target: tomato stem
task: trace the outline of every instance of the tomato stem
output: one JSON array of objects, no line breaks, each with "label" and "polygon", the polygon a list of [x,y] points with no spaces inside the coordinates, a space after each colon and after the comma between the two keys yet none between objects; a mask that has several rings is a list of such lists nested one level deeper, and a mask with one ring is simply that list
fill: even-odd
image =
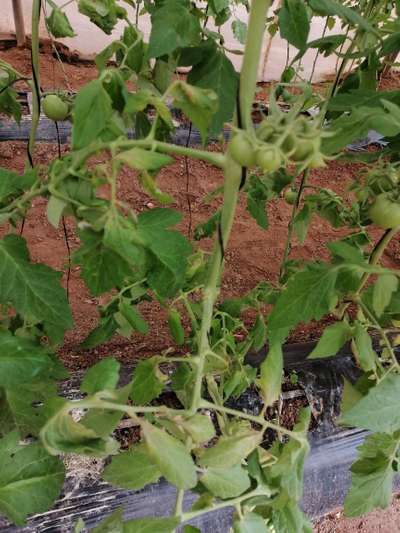
[{"label": "tomato stem", "polygon": [[41,0],[33,0],[32,7],[31,43],[32,80],[29,83],[32,90],[32,118],[28,144],[28,166],[33,168],[34,164],[33,160],[35,145],[36,134],[39,123],[40,115],[40,100],[41,96],[40,85],[39,49],[39,28],[41,9]]}]

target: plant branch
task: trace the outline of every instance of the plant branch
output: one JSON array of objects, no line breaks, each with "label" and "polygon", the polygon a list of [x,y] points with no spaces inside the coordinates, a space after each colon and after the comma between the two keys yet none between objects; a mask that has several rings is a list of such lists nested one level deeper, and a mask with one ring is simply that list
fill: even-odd
[{"label": "plant branch", "polygon": [[33,160],[36,134],[39,123],[40,115],[40,100],[41,96],[40,81],[39,54],[39,28],[41,9],[41,0],[33,0],[32,7],[31,47],[32,79],[30,83],[32,90],[33,99],[32,100],[32,118],[28,144],[28,162],[30,167],[33,168],[34,164]]}]

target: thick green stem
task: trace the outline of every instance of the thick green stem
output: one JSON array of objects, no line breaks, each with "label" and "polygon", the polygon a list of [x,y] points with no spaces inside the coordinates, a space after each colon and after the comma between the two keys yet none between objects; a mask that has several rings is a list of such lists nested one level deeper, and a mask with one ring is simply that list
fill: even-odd
[{"label": "thick green stem", "polygon": [[196,376],[191,405],[191,410],[194,414],[197,411],[201,397],[201,387],[203,378],[205,361],[207,352],[210,349],[208,335],[211,327],[214,305],[219,292],[219,285],[223,262],[224,251],[228,242],[234,218],[242,172],[240,167],[227,155],[227,162],[224,174],[224,201],[221,216],[220,229],[218,233],[210,263],[208,274],[208,278],[204,290],[202,319],[198,350],[199,358],[197,363]]},{"label": "thick green stem", "polygon": [[257,79],[266,20],[268,10],[271,4],[270,0],[252,0],[248,26],[248,36],[244,53],[239,85],[240,91],[240,95],[239,99],[240,105],[240,110],[236,110],[240,113],[241,125],[244,129],[249,129],[252,124],[251,114]]},{"label": "thick green stem", "polygon": [[36,134],[40,117],[40,100],[41,96],[40,91],[40,79],[39,56],[39,28],[41,9],[41,0],[33,0],[32,7],[32,24],[31,35],[32,33],[31,46],[32,78],[31,86],[32,90],[32,118],[31,127],[28,144],[28,159],[29,166],[33,167],[33,159]]},{"label": "thick green stem", "polygon": [[[196,376],[191,405],[191,412],[196,413],[201,400],[201,389],[203,378],[206,355],[210,347],[208,337],[212,321],[214,305],[219,293],[219,287],[225,251],[229,238],[235,214],[242,173],[241,167],[227,153],[224,171],[224,194],[220,225],[209,267],[208,276],[204,289],[202,318],[198,350],[198,361],[196,371]],[[248,38],[246,43],[240,79],[240,94],[238,114],[242,122],[242,127],[250,128],[252,105],[255,93],[260,56],[267,12],[270,2],[269,0],[253,0],[250,12],[248,30]]]}]

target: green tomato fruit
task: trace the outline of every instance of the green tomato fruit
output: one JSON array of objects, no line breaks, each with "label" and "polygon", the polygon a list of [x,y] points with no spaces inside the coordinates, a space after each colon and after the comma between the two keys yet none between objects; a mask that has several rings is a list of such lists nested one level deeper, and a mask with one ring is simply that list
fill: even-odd
[{"label": "green tomato fruit", "polygon": [[308,166],[312,169],[323,167],[327,166],[326,165],[325,161],[321,153],[317,152],[316,151],[312,157],[309,162]]},{"label": "green tomato fruit", "polygon": [[299,139],[296,143],[295,151],[291,155],[291,159],[296,162],[303,162],[314,156],[314,144],[312,140]]},{"label": "green tomato fruit", "polygon": [[287,189],[284,194],[284,198],[286,202],[290,205],[294,205],[296,203],[297,197],[297,193],[295,190],[291,189]]},{"label": "green tomato fruit", "polygon": [[278,170],[282,165],[282,155],[278,147],[274,145],[271,145],[263,149],[259,149],[256,154],[256,160],[257,164],[263,171],[268,172],[274,172]]},{"label": "green tomato fruit", "polygon": [[271,123],[267,121],[263,121],[257,129],[256,132],[257,137],[261,140],[265,142],[269,140],[275,132],[275,129]]},{"label": "green tomato fruit", "polygon": [[286,136],[282,144],[282,150],[288,155],[290,155],[297,147],[297,141],[295,136],[293,133],[289,132]]},{"label": "green tomato fruit", "polygon": [[378,195],[375,201],[369,209],[369,216],[374,224],[383,229],[391,229],[400,226],[400,201],[393,201],[387,193],[383,193]]},{"label": "green tomato fruit", "polygon": [[69,108],[68,104],[63,101],[60,97],[54,94],[50,94],[45,97],[42,102],[42,108],[45,115],[51,120],[56,121],[60,121],[64,120],[68,117],[69,113]]},{"label": "green tomato fruit", "polygon": [[252,144],[248,138],[244,133],[240,132],[235,135],[232,139],[229,145],[229,151],[232,157],[240,166],[245,167],[250,167],[255,165],[256,160],[255,156],[255,152]]}]

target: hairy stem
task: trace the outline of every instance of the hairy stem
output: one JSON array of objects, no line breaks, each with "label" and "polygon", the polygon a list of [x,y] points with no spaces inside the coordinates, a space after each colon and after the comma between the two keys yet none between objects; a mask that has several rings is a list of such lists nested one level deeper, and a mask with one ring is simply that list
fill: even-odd
[{"label": "hairy stem", "polygon": [[[379,241],[378,241],[371,254],[369,263],[372,267],[378,265],[383,255],[386,248],[392,239],[396,234],[400,232],[400,227],[387,230]],[[371,273],[366,272],[363,276],[356,294],[357,296],[361,293],[368,281]]]},{"label": "hairy stem", "polygon": [[244,129],[249,129],[252,124],[251,114],[257,79],[259,63],[260,59],[266,20],[268,10],[270,6],[270,0],[252,0],[248,25],[248,36],[245,47],[239,85],[240,89],[240,110],[236,110],[240,113],[241,122]]},{"label": "hairy stem", "polygon": [[214,511],[228,507],[233,507],[251,498],[258,496],[271,496],[271,494],[267,494],[258,488],[246,494],[230,500],[224,501],[214,505],[211,507],[191,512],[183,513],[182,517],[184,521],[187,521],[202,515],[206,513]]},{"label": "hairy stem", "polygon": [[41,9],[41,0],[33,0],[32,7],[31,52],[32,74],[33,79],[30,83],[32,90],[32,118],[31,127],[28,144],[28,160],[29,166],[33,168],[34,164],[33,160],[36,134],[40,117],[40,100],[41,96],[40,83],[39,52],[39,28]]}]

